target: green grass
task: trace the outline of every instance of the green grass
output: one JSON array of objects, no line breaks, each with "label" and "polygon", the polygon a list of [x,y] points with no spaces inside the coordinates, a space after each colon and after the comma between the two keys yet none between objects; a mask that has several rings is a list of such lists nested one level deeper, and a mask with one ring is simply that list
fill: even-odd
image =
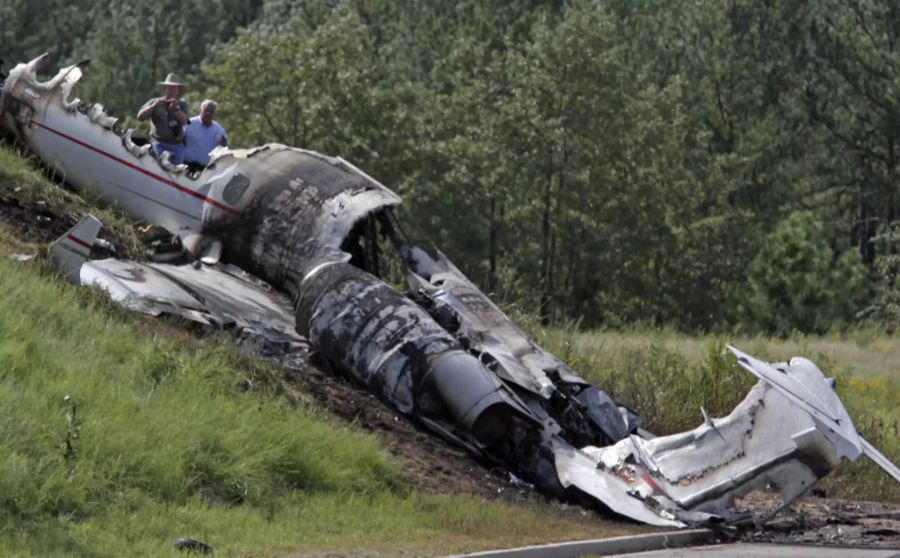
[{"label": "green grass", "polygon": [[[640,351],[650,347],[657,347],[679,354],[692,361],[700,360],[706,356],[710,342],[723,340],[747,352],[776,360],[784,360],[796,356],[823,358],[840,365],[853,368],[855,374],[867,376],[872,375],[885,375],[900,380],[900,340],[871,326],[825,336],[812,336],[796,333],[783,338],[774,338],[763,336],[689,336],[669,330],[643,331],[602,331],[582,332],[574,335],[564,329],[540,334],[552,336],[559,345],[568,341],[576,351],[603,354],[607,352],[617,353],[625,350]],[[560,336],[569,338],[564,341]]]},{"label": "green grass", "polygon": [[[284,396],[262,366],[240,356],[229,346],[146,333],[159,330],[159,321],[114,311],[102,298],[67,285],[41,271],[40,264],[14,264],[4,256],[0,260],[0,461],[0,555],[160,555],[175,555],[170,543],[182,535],[210,542],[221,555],[255,556],[286,555],[320,549],[402,549],[428,553],[446,550],[468,550],[619,533],[635,529],[548,517],[545,508],[514,508],[473,498],[424,495],[411,490],[401,467],[380,451],[376,439],[347,429]],[[262,389],[247,390],[242,378],[249,375],[269,380],[253,382]]]}]

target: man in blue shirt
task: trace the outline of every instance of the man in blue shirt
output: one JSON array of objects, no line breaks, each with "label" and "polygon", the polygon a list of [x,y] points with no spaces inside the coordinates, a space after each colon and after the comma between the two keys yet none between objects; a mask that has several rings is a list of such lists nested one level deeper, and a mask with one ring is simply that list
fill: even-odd
[{"label": "man in blue shirt", "polygon": [[225,130],[214,118],[218,105],[215,101],[207,100],[202,101],[200,115],[191,118],[185,129],[185,154],[184,158],[190,169],[196,171],[208,165],[210,158],[210,152],[218,146],[228,146],[228,138]]}]

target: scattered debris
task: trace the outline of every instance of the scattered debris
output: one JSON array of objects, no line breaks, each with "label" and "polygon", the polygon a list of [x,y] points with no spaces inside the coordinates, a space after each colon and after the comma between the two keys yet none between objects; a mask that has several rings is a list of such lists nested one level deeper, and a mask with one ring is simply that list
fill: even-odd
[{"label": "scattered debris", "polygon": [[[858,435],[831,382],[807,358],[769,364],[730,347],[741,365],[760,379],[728,417],[704,417],[701,425],[688,432],[652,438],[640,435],[640,418],[531,340],[439,251],[433,256],[409,243],[394,212],[402,202],[397,195],[344,159],[276,144],[245,150],[216,149],[207,168],[193,175],[137,144],[100,105],[69,99],[83,72],[79,64],[62,69],[51,81],[39,82],[35,72],[47,63],[46,55],[12,69],[2,91],[3,123],[71,184],[145,222],[157,223],[171,238],[153,240],[152,264],[92,256],[101,222],[89,215],[53,243],[52,260],[76,284],[103,288],[124,307],[154,315],[173,314],[217,328],[233,328],[262,356],[291,350],[299,360],[306,349],[331,368],[437,435],[483,460],[504,465],[516,487],[533,486],[547,494],[612,511],[655,526],[683,526],[745,519],[731,507],[734,499],[757,487],[778,486],[787,505],[804,494],[844,458],[856,459],[864,453],[900,481],[900,470]],[[408,291],[403,294],[381,279],[385,259],[394,257],[405,274]],[[393,252],[382,253],[380,238],[393,246]]]},{"label": "scattered debris", "polygon": [[25,262],[30,260],[34,258],[33,254],[12,253],[8,255],[9,259],[18,262]]},{"label": "scattered debris", "polygon": [[534,485],[523,480],[518,477],[512,472],[508,472],[507,474],[509,482],[518,489],[521,493],[526,494],[530,493],[534,491],[535,487]]},{"label": "scattered debris", "polygon": [[739,535],[740,540],[751,542],[853,546],[900,549],[900,534],[891,534],[900,529],[900,512],[894,504],[872,502],[852,502],[841,500],[812,497],[804,499],[785,508],[778,494],[770,491],[754,491],[736,502],[736,508],[764,516],[770,516],[777,511],[777,516],[751,529],[744,528]]},{"label": "scattered debris", "polygon": [[173,546],[180,551],[193,552],[197,552],[201,554],[208,555],[213,553],[213,549],[211,546],[204,542],[189,538],[181,537],[174,541]]}]

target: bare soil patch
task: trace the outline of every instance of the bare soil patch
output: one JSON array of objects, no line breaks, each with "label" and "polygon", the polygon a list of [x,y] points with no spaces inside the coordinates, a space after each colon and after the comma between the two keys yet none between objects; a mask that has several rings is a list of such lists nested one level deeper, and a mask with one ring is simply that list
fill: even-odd
[{"label": "bare soil patch", "polygon": [[69,216],[61,216],[53,214],[48,208],[23,204],[20,200],[0,193],[0,218],[24,240],[29,242],[48,243],[53,241],[75,225],[75,220]]}]

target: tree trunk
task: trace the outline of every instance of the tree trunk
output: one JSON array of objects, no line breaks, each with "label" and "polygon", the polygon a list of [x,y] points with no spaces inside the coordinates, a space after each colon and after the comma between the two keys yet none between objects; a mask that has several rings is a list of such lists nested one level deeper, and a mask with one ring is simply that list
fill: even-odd
[{"label": "tree trunk", "polygon": [[496,199],[496,195],[492,193],[490,199],[490,217],[489,240],[489,272],[487,289],[489,293],[493,293],[497,286],[497,257],[499,228],[500,224],[498,218],[498,203]]},{"label": "tree trunk", "polygon": [[542,245],[543,249],[541,289],[539,309],[540,323],[545,326],[550,325],[550,311],[552,292],[552,276],[551,272],[552,264],[551,252],[552,248],[551,233],[552,189],[554,175],[552,147],[548,146],[547,151],[547,168],[542,210]]}]

